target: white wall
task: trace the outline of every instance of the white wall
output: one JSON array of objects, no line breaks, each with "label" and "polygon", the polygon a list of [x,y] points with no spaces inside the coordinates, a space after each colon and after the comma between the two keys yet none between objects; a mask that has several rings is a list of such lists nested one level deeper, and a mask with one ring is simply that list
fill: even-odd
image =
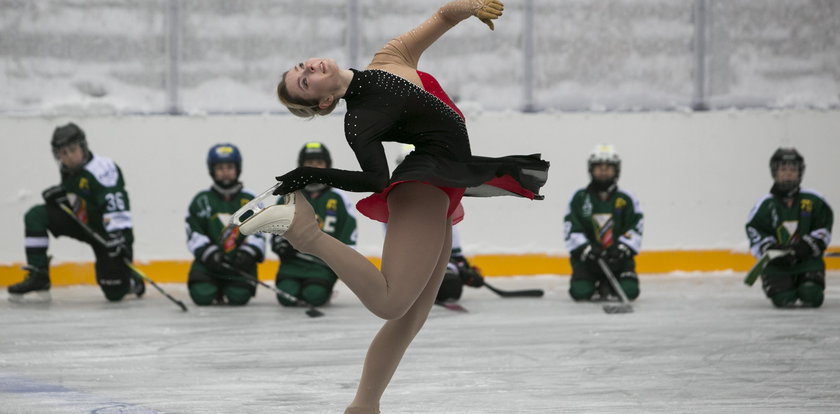
[{"label": "white wall", "polygon": [[[467,114],[474,154],[494,156],[540,152],[552,163],[544,201],[532,202],[514,198],[465,199],[466,219],[460,226],[463,244],[467,254],[540,252],[563,255],[562,219],[570,193],[587,183],[586,158],[593,145],[602,142],[614,143],[624,159],[620,184],[640,198],[646,217],[644,249],[747,249],[743,226],[748,210],[771,185],[767,160],[777,146],[796,146],[807,160],[804,186],[819,189],[836,209],[840,202],[840,112],[755,112],[670,113]],[[205,165],[206,150],[214,143],[230,141],[241,147],[244,157],[243,182],[256,193],[274,184],[274,177],[294,167],[299,148],[305,140],[322,140],[330,147],[336,168],[359,168],[343,139],[341,115],[308,121],[284,115],[237,117],[135,117],[73,118],[86,132],[92,151],[116,159],[125,175],[135,218],[135,256],[140,260],[189,259],[182,222],[189,201],[197,191],[211,184]],[[0,212],[7,222],[0,243],[0,263],[24,262],[22,214],[31,206],[41,202],[40,192],[60,179],[48,144],[54,127],[70,120],[65,118],[0,118],[3,149],[0,153],[0,166],[5,188],[0,199]],[[63,238],[53,243],[51,250],[56,262],[93,260],[88,248]],[[364,217],[360,221],[360,251],[378,256],[382,241],[382,227]],[[393,160],[399,145],[389,143],[387,148]]]}]

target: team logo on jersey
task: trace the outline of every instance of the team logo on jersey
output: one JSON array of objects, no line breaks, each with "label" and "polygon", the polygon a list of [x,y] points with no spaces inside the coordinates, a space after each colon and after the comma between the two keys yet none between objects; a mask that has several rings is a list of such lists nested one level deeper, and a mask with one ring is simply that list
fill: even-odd
[{"label": "team logo on jersey", "polygon": [[792,239],[796,233],[799,224],[798,220],[789,220],[787,221],[783,221],[777,230],[777,237],[778,241],[782,244],[788,243]]},{"label": "team logo on jersey", "polygon": [[591,216],[593,207],[590,199],[587,195],[587,197],[585,197],[584,202],[582,208],[582,215],[585,217]]},{"label": "team logo on jersey", "polygon": [[241,207],[248,203],[250,200],[243,198],[241,199],[240,200],[240,207]]},{"label": "team logo on jersey", "polygon": [[618,197],[615,202],[615,208],[616,210],[620,210],[624,208],[625,207],[627,203],[626,200],[620,197]]},{"label": "team logo on jersey", "polygon": [[813,208],[813,205],[812,200],[808,199],[803,199],[801,200],[800,201],[800,211],[804,213],[811,213]]},{"label": "team logo on jersey", "polygon": [[215,217],[219,220],[224,227],[223,227],[220,239],[221,239],[223,249],[226,254],[236,248],[236,241],[239,235],[239,227],[228,225],[229,222],[232,215],[227,213],[217,213]]},{"label": "team logo on jersey", "polygon": [[613,244],[613,230],[614,224],[612,214],[605,214],[593,214],[593,219],[595,226],[595,232],[598,239],[603,246],[608,247]]},{"label": "team logo on jersey", "polygon": [[87,178],[86,177],[82,177],[79,181],[79,189],[88,191],[90,190],[89,186],[89,182]]},{"label": "team logo on jersey", "polygon": [[329,211],[333,211],[337,210],[337,200],[335,199],[331,199],[327,201],[326,208]]}]

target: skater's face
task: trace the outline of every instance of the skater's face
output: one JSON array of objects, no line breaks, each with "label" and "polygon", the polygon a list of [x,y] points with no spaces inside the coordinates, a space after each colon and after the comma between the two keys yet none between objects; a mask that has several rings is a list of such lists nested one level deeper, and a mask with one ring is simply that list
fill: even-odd
[{"label": "skater's face", "polygon": [[616,175],[616,169],[614,165],[605,163],[597,164],[593,165],[592,174],[593,178],[599,181],[605,181],[613,179]]},{"label": "skater's face", "polygon": [[79,143],[74,143],[61,147],[56,153],[59,161],[63,166],[69,170],[75,170],[81,167],[84,162],[84,151]]},{"label": "skater's face", "polygon": [[225,183],[232,183],[236,181],[237,177],[237,172],[235,164],[231,162],[221,162],[213,165],[213,172],[215,181]]},{"label": "skater's face", "polygon": [[309,102],[317,102],[321,104],[325,98],[335,95],[341,88],[340,80],[340,70],[334,60],[323,58],[311,58],[303,62],[299,63],[286,73],[285,79],[288,90],[290,96],[294,98]]}]

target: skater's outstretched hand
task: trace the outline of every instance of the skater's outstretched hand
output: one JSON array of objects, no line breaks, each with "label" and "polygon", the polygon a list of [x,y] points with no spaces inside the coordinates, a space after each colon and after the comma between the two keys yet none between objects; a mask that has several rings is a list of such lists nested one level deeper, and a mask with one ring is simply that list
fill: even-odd
[{"label": "skater's outstretched hand", "polygon": [[488,26],[492,30],[494,30],[494,24],[491,20],[498,19],[503,13],[504,7],[503,3],[497,0],[480,0],[479,3],[482,3],[473,11],[473,15]]},{"label": "skater's outstretched hand", "polygon": [[276,177],[276,180],[283,183],[272,193],[275,195],[281,195],[288,194],[303,188],[310,183],[311,175],[306,172],[312,167],[299,167],[283,175]]}]

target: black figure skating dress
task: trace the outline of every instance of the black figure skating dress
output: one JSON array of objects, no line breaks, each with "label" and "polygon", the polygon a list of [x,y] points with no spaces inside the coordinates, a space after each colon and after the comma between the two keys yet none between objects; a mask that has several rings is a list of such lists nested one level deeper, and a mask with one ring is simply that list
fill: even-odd
[{"label": "black figure skating dress", "polygon": [[[418,27],[388,42],[374,57],[366,71],[353,70],[354,76],[343,97],[347,104],[344,127],[346,139],[356,156],[362,171],[352,171],[301,167],[279,178],[288,182],[287,191],[302,187],[310,182],[318,182],[349,191],[375,193],[357,203],[357,209],[370,218],[384,222],[388,221],[387,195],[398,184],[411,181],[427,183],[439,187],[449,195],[450,203],[448,213],[454,224],[460,221],[464,214],[460,202],[462,196],[490,196],[509,195],[542,200],[538,190],[546,183],[549,163],[540,159],[539,154],[491,158],[472,155],[464,117],[433,77],[417,70],[417,63],[424,50],[458,22],[472,16],[473,2],[449,2],[434,15]],[[383,142],[395,142],[414,145],[415,150],[409,154],[390,176]]]}]

